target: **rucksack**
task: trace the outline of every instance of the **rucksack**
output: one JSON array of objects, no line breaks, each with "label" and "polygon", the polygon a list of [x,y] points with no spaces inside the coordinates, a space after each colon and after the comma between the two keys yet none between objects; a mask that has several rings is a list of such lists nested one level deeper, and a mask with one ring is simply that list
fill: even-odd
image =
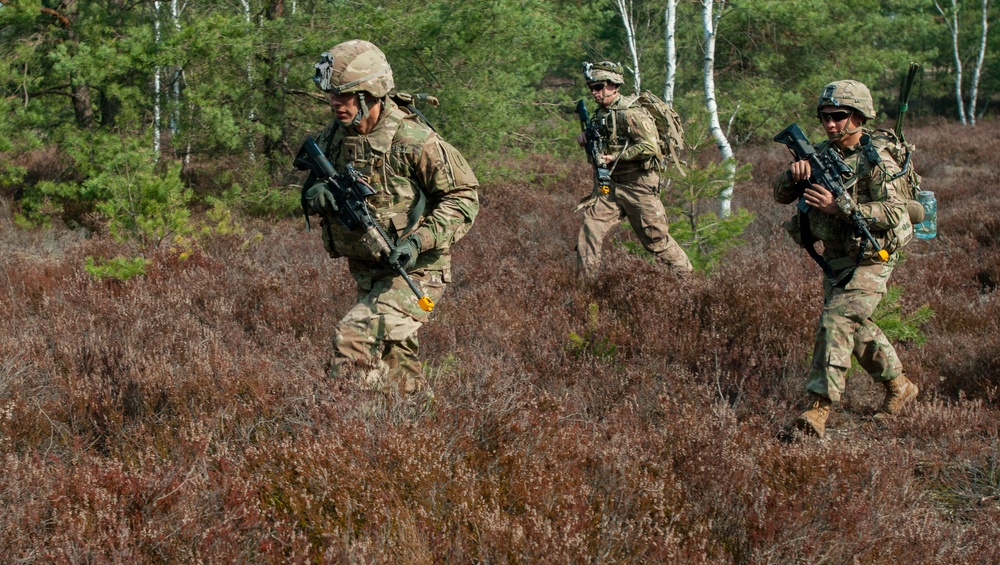
[{"label": "rucksack", "polygon": [[629,106],[637,102],[651,115],[654,120],[658,135],[657,135],[660,154],[655,161],[654,166],[658,172],[664,172],[673,164],[682,176],[686,176],[684,169],[685,163],[680,159],[680,154],[684,149],[684,134],[682,121],[678,113],[655,94],[647,90],[641,92]]},{"label": "rucksack", "polygon": [[892,180],[900,179],[897,185],[897,195],[904,200],[908,214],[908,225],[901,225],[890,232],[890,241],[888,247],[893,247],[892,251],[906,245],[912,238],[913,227],[924,220],[924,209],[918,198],[922,178],[916,171],[912,161],[914,146],[900,139],[893,130],[879,128],[872,131],[869,135],[870,150],[866,149],[865,154],[871,166],[878,167],[882,159],[878,154],[878,148],[884,148],[899,168],[899,172],[892,176]]}]

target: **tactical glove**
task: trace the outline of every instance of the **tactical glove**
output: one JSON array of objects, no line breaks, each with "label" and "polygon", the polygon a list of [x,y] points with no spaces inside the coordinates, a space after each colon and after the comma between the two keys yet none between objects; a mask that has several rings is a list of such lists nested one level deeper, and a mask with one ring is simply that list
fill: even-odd
[{"label": "tactical glove", "polygon": [[398,264],[406,271],[410,271],[416,265],[416,261],[420,251],[420,242],[416,235],[412,234],[404,239],[399,241],[389,257],[389,261],[390,265]]},{"label": "tactical glove", "polygon": [[317,182],[306,191],[305,196],[308,203],[310,212],[322,215],[336,215],[338,212],[338,207],[332,193],[327,187],[326,182]]}]

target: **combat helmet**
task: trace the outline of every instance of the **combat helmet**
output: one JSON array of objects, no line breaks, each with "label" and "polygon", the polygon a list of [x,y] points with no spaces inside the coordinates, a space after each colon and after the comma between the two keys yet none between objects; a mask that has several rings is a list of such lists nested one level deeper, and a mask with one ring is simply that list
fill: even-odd
[{"label": "combat helmet", "polygon": [[352,40],[338,44],[323,54],[320,62],[314,65],[316,72],[313,80],[322,91],[338,94],[361,92],[367,92],[376,98],[382,98],[394,88],[394,83],[391,68],[383,52],[376,45],[364,40]]},{"label": "combat helmet", "polygon": [[362,40],[351,40],[335,46],[321,55],[321,61],[314,66],[316,70],[313,80],[321,90],[336,95],[355,93],[359,96],[360,111],[354,118],[350,125],[356,125],[369,116],[370,110],[366,100],[366,92],[378,100],[384,97],[395,87],[390,66],[383,52],[372,43]]},{"label": "combat helmet", "polygon": [[829,83],[824,87],[817,104],[817,110],[824,106],[846,107],[856,110],[867,119],[874,119],[876,115],[870,90],[863,83],[853,80],[841,80]]},{"label": "combat helmet", "polygon": [[618,85],[624,84],[623,69],[621,64],[608,61],[597,63],[583,62],[584,77],[588,84],[605,81]]}]

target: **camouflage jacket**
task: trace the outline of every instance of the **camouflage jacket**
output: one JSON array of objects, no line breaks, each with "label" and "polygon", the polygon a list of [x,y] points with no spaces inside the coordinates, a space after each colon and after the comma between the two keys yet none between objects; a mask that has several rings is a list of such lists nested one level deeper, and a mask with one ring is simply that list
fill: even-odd
[{"label": "camouflage jacket", "polygon": [[[912,231],[905,202],[898,193],[900,179],[891,180],[891,176],[900,170],[884,146],[872,145],[878,153],[882,163],[873,164],[866,158],[861,144],[844,150],[839,149],[829,140],[815,145],[816,152],[823,152],[829,148],[839,153],[852,172],[844,181],[845,187],[850,194],[862,216],[869,220],[869,229],[876,240],[891,252],[895,251],[893,242],[900,227]],[[839,210],[835,216],[815,209],[810,209],[808,215],[810,230],[814,238],[825,243],[823,256],[836,271],[854,265],[861,242],[846,214]],[[786,171],[776,178],[773,184],[774,197],[777,202],[784,204],[795,202],[801,195],[804,188],[801,184],[793,186]],[[783,224],[798,244],[802,244],[797,215]],[[863,260],[870,262],[872,251],[870,245]],[[889,262],[895,261],[894,253]]]},{"label": "camouflage jacket", "polygon": [[[478,180],[463,156],[417,117],[386,98],[379,121],[368,135],[359,135],[354,127],[345,127],[334,121],[320,137],[318,143],[337,170],[344,170],[348,162],[365,177],[377,193],[366,201],[389,236],[398,240],[414,233],[419,240],[421,249],[414,271],[441,271],[447,283],[450,279],[450,247],[468,232],[479,210],[477,190]],[[324,244],[332,257],[349,257],[354,278],[378,278],[389,273],[369,252],[360,232],[346,230],[334,217],[323,218]]]},{"label": "camouflage jacket", "polygon": [[618,182],[633,182],[639,177],[651,174],[655,176],[654,165],[654,158],[658,156],[658,135],[654,119],[637,101],[637,96],[626,97],[619,94],[608,108],[599,106],[592,118],[606,144],[604,152],[616,157],[617,161],[612,162],[612,179]]}]

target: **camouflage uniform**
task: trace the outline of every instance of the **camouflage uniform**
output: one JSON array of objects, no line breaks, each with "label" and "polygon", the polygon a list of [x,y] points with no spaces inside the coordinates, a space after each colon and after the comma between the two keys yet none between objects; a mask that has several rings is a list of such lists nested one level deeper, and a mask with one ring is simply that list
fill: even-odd
[{"label": "camouflage uniform", "polygon": [[610,164],[612,184],[610,194],[596,194],[591,205],[586,206],[576,248],[579,271],[591,278],[600,266],[603,242],[608,233],[626,217],[643,247],[675,273],[687,273],[693,270],[689,258],[668,232],[668,223],[664,208],[659,196],[659,176],[654,167],[655,160],[659,155],[656,126],[653,118],[637,101],[637,97],[624,97],[619,93],[609,107],[599,106],[590,120],[597,125],[606,144],[604,152],[617,158]]},{"label": "camouflage uniform", "polygon": [[[365,177],[377,193],[366,201],[387,234],[399,242],[410,236],[420,242],[416,263],[408,272],[413,281],[436,303],[451,280],[451,246],[468,232],[479,210],[476,177],[464,157],[414,114],[404,110],[381,92],[375,94],[383,103],[378,122],[365,136],[354,127],[334,121],[316,141],[338,172],[350,164]],[[362,232],[346,230],[334,216],[327,214],[321,222],[324,247],[332,258],[347,257],[350,272],[357,283],[357,303],[336,326],[331,377],[341,377],[347,366],[358,372],[373,389],[385,386],[387,377],[410,393],[423,388],[422,368],[418,358],[417,331],[429,318],[402,277],[387,269],[362,238]]]},{"label": "camouflage uniform", "polygon": [[[851,365],[851,353],[876,382],[886,383],[902,375],[902,367],[896,352],[882,331],[870,318],[887,288],[887,282],[898,259],[898,253],[893,252],[885,263],[873,259],[871,247],[867,248],[863,261],[857,266],[860,239],[845,215],[834,216],[811,208],[808,213],[810,230],[814,238],[824,244],[824,257],[841,283],[834,287],[829,280],[824,280],[824,307],[820,317],[815,340],[812,365],[806,389],[837,403],[845,389],[845,376]],[[884,147],[877,147],[882,166],[870,164],[860,145],[841,151],[830,140],[815,146],[818,153],[828,149],[839,152],[854,173],[844,182],[863,217],[870,218],[869,229],[881,246],[891,248],[892,231],[910,225],[905,203],[897,194],[897,183],[889,178],[900,169]],[[784,204],[794,203],[802,192],[801,187],[793,186],[786,172],[773,182],[775,201]],[[798,217],[794,217],[784,224],[797,243],[802,243]]]}]

